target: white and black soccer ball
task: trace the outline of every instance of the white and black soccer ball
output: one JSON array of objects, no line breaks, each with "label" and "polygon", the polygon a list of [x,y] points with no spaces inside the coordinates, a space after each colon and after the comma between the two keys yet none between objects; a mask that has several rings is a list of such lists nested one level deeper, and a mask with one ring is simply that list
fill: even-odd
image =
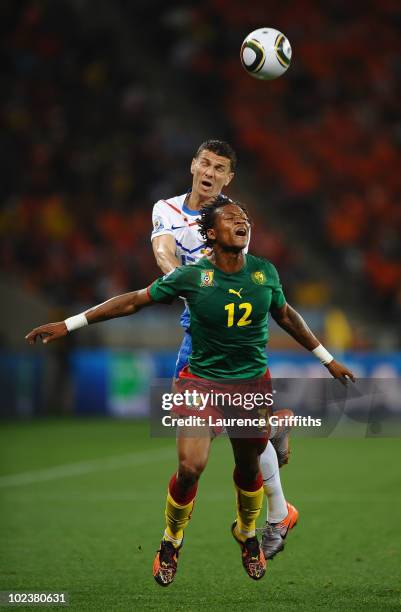
[{"label": "white and black soccer ball", "polygon": [[242,44],[240,54],[243,67],[252,77],[264,80],[273,80],[285,73],[291,63],[292,51],[290,43],[284,34],[273,28],[264,27],[253,31],[246,37]]}]

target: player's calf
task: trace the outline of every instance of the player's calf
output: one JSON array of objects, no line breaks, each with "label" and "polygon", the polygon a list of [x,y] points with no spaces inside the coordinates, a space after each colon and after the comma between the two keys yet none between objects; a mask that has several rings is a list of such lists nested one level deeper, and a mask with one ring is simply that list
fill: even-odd
[{"label": "player's calf", "polygon": [[289,462],[290,448],[289,434],[292,428],[291,420],[294,416],[294,412],[289,409],[283,409],[274,412],[274,416],[277,421],[276,429],[273,436],[270,439],[273,446],[276,451],[278,460],[279,467],[281,467]]}]

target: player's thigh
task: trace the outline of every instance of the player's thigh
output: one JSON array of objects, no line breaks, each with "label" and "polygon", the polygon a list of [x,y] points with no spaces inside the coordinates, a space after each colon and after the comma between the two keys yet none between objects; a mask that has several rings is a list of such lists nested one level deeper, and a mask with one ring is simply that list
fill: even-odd
[{"label": "player's thigh", "polygon": [[208,428],[202,427],[179,427],[177,430],[177,449],[179,464],[190,468],[194,468],[198,471],[202,472],[207,463],[211,444],[211,436],[209,433]]}]

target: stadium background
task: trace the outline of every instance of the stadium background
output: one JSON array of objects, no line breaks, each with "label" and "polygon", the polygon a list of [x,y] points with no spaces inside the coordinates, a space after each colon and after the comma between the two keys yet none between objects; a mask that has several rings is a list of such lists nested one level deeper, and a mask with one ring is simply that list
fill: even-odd
[{"label": "stadium background", "polygon": [[[228,139],[238,152],[239,168],[229,193],[249,205],[254,222],[251,251],[271,259],[280,271],[288,300],[300,310],[327,347],[347,361],[360,376],[401,377],[401,270],[400,85],[400,10],[397,1],[253,2],[251,7],[236,0],[210,0],[194,6],[186,2],[77,0],[2,2],[1,6],[2,50],[0,225],[1,251],[0,364],[2,432],[0,489],[3,501],[2,588],[61,588],[53,567],[61,561],[70,591],[76,590],[77,610],[91,607],[91,585],[95,585],[105,609],[162,608],[132,533],[150,531],[143,547],[148,566],[159,537],[165,483],[175,459],[171,441],[147,439],[148,387],[154,378],[170,378],[181,333],[178,323],[180,307],[156,307],[135,317],[85,329],[55,346],[27,349],[22,338],[32,326],[76,313],[115,294],[145,286],[158,275],[150,244],[152,204],[159,198],[182,193],[190,186],[189,163],[199,143],[211,137]],[[214,579],[223,586],[214,602],[217,607],[239,605],[262,609],[267,596],[276,609],[302,608],[306,592],[314,591],[316,606],[362,603],[389,608],[400,600],[394,564],[400,542],[367,554],[365,538],[375,541],[374,523],[359,514],[368,503],[379,521],[396,499],[397,440],[376,440],[296,440],[294,462],[283,477],[291,498],[306,515],[304,531],[275,566],[268,593],[252,590],[238,570],[238,592],[217,572]],[[293,48],[293,63],[285,77],[270,83],[257,82],[244,73],[237,53],[246,33],[264,24],[279,28],[288,36]],[[203,486],[204,501],[199,503],[199,516],[209,513],[208,498],[221,519],[210,526],[221,551],[232,544],[221,537],[222,519],[229,524],[232,508],[229,453],[221,440]],[[318,376],[322,369],[274,326],[269,351],[273,376]],[[194,579],[188,567],[180,588],[167,594],[167,604],[183,610],[212,603],[203,592],[187,593]],[[339,553],[348,530],[338,522],[341,515],[359,525],[342,567]],[[379,510],[368,483],[380,480],[384,498]],[[157,500],[155,514],[132,492],[143,487],[150,500]],[[202,538],[201,525],[193,520],[191,539]],[[325,530],[326,543],[319,549],[316,542],[318,529]],[[127,600],[116,594],[116,584],[131,595]],[[333,476],[338,470],[349,477],[340,483]],[[111,420],[110,416],[139,417],[135,420]],[[211,577],[197,568],[205,585]]]}]

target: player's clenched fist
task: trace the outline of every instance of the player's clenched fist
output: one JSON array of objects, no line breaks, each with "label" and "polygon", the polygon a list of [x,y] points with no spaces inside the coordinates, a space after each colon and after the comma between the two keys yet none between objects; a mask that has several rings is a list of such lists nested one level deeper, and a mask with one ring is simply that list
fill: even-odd
[{"label": "player's clenched fist", "polygon": [[32,331],[25,336],[25,338],[29,344],[34,344],[38,338],[45,344],[57,339],[65,336],[69,333],[66,325],[64,321],[54,323],[46,324],[33,329]]}]

